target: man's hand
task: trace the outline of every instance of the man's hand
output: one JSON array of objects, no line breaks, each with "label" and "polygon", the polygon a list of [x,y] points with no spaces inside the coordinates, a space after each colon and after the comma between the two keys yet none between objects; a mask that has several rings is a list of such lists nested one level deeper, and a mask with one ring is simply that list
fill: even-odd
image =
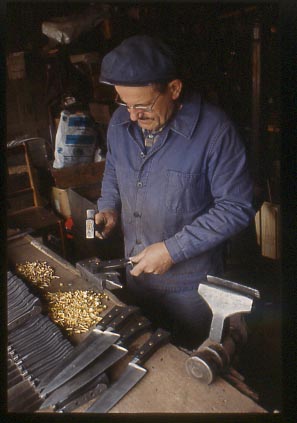
[{"label": "man's hand", "polygon": [[171,257],[164,242],[158,242],[147,247],[137,255],[129,258],[131,261],[136,264],[133,268],[130,273],[134,276],[138,276],[142,273],[163,274],[171,267],[174,262]]},{"label": "man's hand", "polygon": [[100,227],[99,228],[95,228],[95,236],[99,238],[100,239],[104,239],[108,237],[111,231],[112,231],[116,224],[118,219],[118,213],[114,210],[107,210],[109,211],[100,212],[95,215],[95,224]]}]

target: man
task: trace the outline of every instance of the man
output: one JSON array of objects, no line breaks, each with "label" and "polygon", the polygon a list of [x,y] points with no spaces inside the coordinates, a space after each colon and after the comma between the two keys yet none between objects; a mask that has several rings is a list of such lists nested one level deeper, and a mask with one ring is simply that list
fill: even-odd
[{"label": "man", "polygon": [[95,235],[106,239],[120,218],[124,236],[126,257],[130,257],[135,266],[127,272],[127,287],[135,300],[153,321],[171,331],[174,343],[190,348],[200,344],[208,335],[211,316],[209,307],[196,291],[200,282],[206,279],[206,274],[221,275],[223,270],[222,251],[224,242],[247,226],[255,214],[252,205],[253,189],[247,166],[245,150],[233,125],[225,114],[214,106],[206,103],[196,94],[183,92],[183,83],[178,74],[173,53],[161,42],[146,36],[134,36],[124,41],[103,58],[100,79],[102,83],[114,85],[117,94],[116,101],[120,106],[114,113],[110,122],[107,135],[108,150],[102,188],[102,195],[98,202],[98,212],[94,221],[104,229]]}]

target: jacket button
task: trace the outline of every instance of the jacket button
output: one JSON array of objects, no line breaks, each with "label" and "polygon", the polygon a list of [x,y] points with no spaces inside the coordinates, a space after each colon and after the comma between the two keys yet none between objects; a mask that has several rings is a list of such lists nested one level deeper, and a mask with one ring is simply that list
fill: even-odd
[{"label": "jacket button", "polygon": [[142,241],[138,239],[136,240],[136,244],[139,244],[137,245],[142,244]]},{"label": "jacket button", "polygon": [[144,184],[140,181],[137,182],[137,187],[141,188],[143,185]]},{"label": "jacket button", "polygon": [[141,213],[137,211],[136,211],[133,213],[134,217],[141,217]]},{"label": "jacket button", "polygon": [[140,155],[141,158],[145,158],[146,156],[144,152],[141,152]]}]

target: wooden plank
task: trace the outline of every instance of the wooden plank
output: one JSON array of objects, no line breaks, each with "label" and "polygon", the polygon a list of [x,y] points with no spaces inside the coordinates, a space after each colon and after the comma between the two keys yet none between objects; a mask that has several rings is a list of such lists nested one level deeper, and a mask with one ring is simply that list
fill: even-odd
[{"label": "wooden plank", "polygon": [[30,184],[33,190],[34,205],[38,207],[43,205],[43,202],[40,196],[38,191],[37,186],[36,174],[31,164],[31,162],[28,149],[26,143],[24,143],[25,157],[28,169],[28,173],[30,181]]},{"label": "wooden plank", "polygon": [[185,367],[185,361],[189,356],[171,344],[168,344],[156,352],[143,366],[149,371],[142,380],[115,406],[110,411],[110,413],[265,413],[266,411],[252,400],[242,394],[224,380],[219,377],[212,385],[205,385],[187,374]]},{"label": "wooden plank", "polygon": [[279,205],[267,202],[264,202],[261,208],[261,252],[263,256],[268,258],[275,259],[280,259],[280,209]]}]

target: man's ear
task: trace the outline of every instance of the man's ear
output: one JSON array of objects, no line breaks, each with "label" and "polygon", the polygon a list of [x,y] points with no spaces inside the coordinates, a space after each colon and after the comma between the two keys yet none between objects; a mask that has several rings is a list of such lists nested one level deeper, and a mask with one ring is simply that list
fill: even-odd
[{"label": "man's ear", "polygon": [[172,99],[175,100],[179,98],[182,88],[183,85],[181,80],[177,79],[173,80],[169,83],[169,91],[170,89]]}]

